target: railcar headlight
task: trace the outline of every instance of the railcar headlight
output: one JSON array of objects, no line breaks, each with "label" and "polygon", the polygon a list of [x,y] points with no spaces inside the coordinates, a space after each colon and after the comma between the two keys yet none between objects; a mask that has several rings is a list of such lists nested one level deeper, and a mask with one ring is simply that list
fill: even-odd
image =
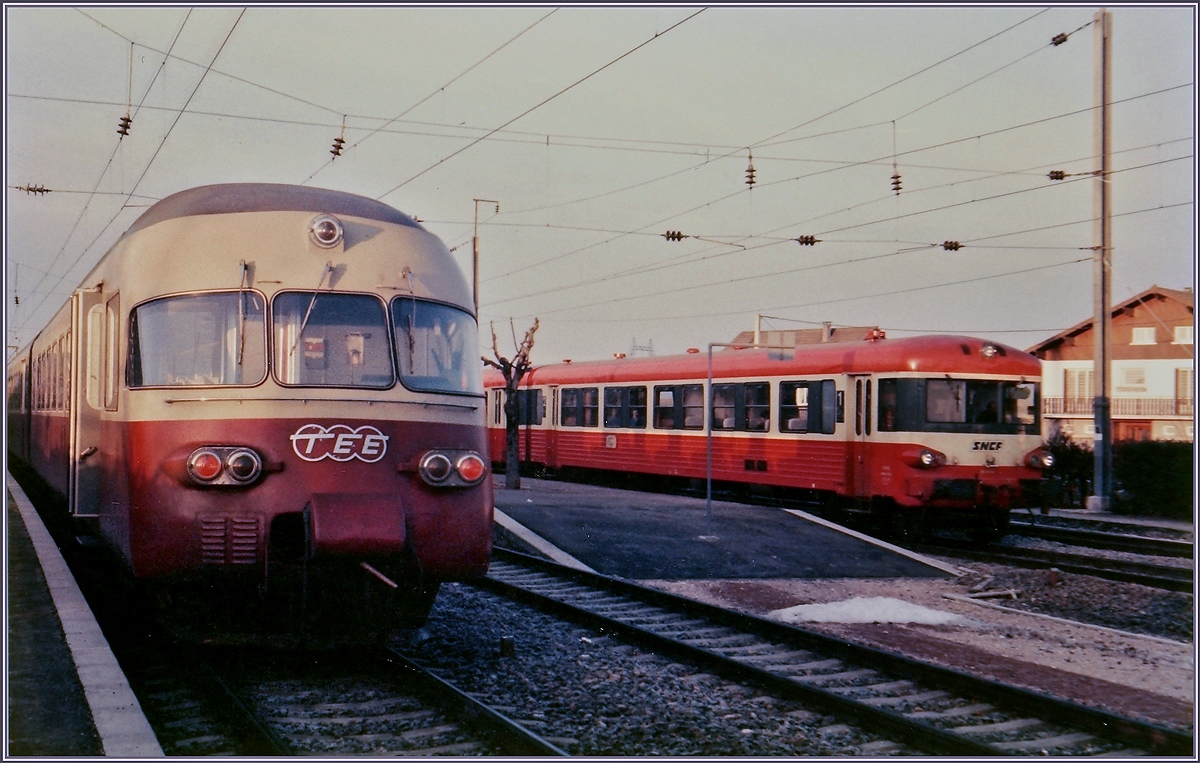
[{"label": "railcar headlight", "polygon": [[244,484],[252,482],[260,475],[262,468],[262,462],[257,453],[249,449],[242,448],[232,452],[225,458],[225,467],[230,477],[237,483]]},{"label": "railcar headlight", "polygon": [[427,484],[437,487],[468,487],[479,483],[487,475],[487,465],[479,454],[470,450],[434,450],[426,453],[419,459],[417,472]]},{"label": "railcar headlight", "polygon": [[191,453],[186,461],[187,476],[195,483],[207,486],[248,486],[259,478],[263,471],[263,462],[261,456],[253,449],[241,446],[213,446],[209,445],[198,448]]},{"label": "railcar headlight", "polygon": [[327,249],[337,246],[343,240],[344,230],[340,221],[331,215],[319,215],[310,222],[309,234],[312,241],[319,247]]},{"label": "railcar headlight", "polygon": [[469,484],[474,484],[480,481],[484,477],[486,470],[486,466],[481,457],[477,454],[472,452],[462,455],[457,461],[455,465],[456,470],[463,481]]},{"label": "railcar headlight", "polygon": [[910,450],[904,453],[905,460],[913,466],[919,468],[932,468],[944,465],[947,461],[946,456],[942,453],[930,448],[922,447]]},{"label": "railcar headlight", "polygon": [[202,483],[210,483],[220,476],[223,466],[223,462],[219,455],[212,450],[203,448],[194,451],[188,459],[187,464],[188,474],[195,480]]},{"label": "railcar headlight", "polygon": [[1029,467],[1036,469],[1046,470],[1053,467],[1055,460],[1053,454],[1043,449],[1036,449],[1027,455],[1026,462]]},{"label": "railcar headlight", "polygon": [[421,459],[419,466],[419,471],[423,479],[427,482],[434,485],[440,485],[446,482],[453,472],[453,465],[447,456],[439,452],[430,452]]}]

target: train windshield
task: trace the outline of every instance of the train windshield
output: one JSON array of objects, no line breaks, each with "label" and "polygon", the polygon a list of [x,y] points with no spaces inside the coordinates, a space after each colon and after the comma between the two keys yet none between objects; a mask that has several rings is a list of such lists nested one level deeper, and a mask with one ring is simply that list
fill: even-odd
[{"label": "train windshield", "polygon": [[165,386],[250,386],[263,382],[266,375],[266,341],[264,300],[259,293],[248,291],[186,295],[157,299],[137,306],[131,313],[128,382],[130,387]]},{"label": "train windshield", "polygon": [[442,304],[398,296],[392,303],[393,327],[401,381],[409,389],[424,391],[461,393],[482,395],[482,365],[479,359],[476,322],[470,313]]},{"label": "train windshield", "polygon": [[386,388],[393,386],[394,382],[384,303],[373,295],[323,292],[286,292],[276,296],[273,301],[274,368],[279,383],[292,386]]},{"label": "train windshield", "polygon": [[879,404],[878,418],[880,431],[915,431],[1008,434],[1035,434],[1039,433],[1039,389],[1037,383],[1025,381],[947,378],[912,379],[880,379],[878,384]]}]

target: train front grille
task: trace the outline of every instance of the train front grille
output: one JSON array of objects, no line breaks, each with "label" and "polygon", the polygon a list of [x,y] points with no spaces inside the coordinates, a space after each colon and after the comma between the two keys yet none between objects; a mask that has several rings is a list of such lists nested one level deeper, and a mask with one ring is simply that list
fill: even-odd
[{"label": "train front grille", "polygon": [[253,565],[258,563],[260,555],[261,520],[257,517],[218,515],[209,515],[200,517],[201,560],[204,564]]}]

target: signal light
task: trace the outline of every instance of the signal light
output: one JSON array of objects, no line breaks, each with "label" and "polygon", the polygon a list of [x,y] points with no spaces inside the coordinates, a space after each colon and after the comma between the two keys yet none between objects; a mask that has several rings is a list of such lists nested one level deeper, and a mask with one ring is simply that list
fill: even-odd
[{"label": "signal light", "polygon": [[1053,170],[1048,173],[1049,179],[1053,181],[1059,181],[1064,180],[1066,175],[1065,171],[1059,170]]},{"label": "signal light", "polygon": [[668,230],[666,233],[662,234],[665,239],[669,241],[679,241],[690,236],[683,234],[679,231]]},{"label": "signal light", "polygon": [[961,247],[960,242],[956,241],[945,241],[943,244],[943,249],[949,251],[958,251]]},{"label": "signal light", "polygon": [[117,131],[122,137],[127,136],[130,131],[132,121],[131,117],[128,113],[120,118],[120,125]]},{"label": "signal light", "polygon": [[816,236],[808,235],[800,236],[796,239],[799,245],[806,246],[812,246],[820,240],[814,237]]},{"label": "signal light", "polygon": [[344,138],[340,135],[334,139],[332,148],[331,148],[330,152],[335,158],[341,155],[343,146],[345,142]]},{"label": "signal light", "polygon": [[901,176],[897,173],[891,177],[892,183],[892,189],[894,193],[898,195],[901,189]]}]

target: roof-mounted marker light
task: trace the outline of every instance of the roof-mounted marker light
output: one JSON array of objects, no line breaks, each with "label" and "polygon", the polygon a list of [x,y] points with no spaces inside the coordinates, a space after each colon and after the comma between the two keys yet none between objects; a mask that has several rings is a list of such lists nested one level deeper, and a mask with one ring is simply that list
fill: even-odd
[{"label": "roof-mounted marker light", "polygon": [[335,217],[328,215],[319,215],[310,222],[309,232],[311,240],[319,247],[327,249],[335,247],[343,240],[344,232],[342,224]]},{"label": "roof-mounted marker light", "polygon": [[998,349],[994,344],[986,343],[981,346],[980,353],[984,359],[990,359],[994,357],[999,353]]}]

